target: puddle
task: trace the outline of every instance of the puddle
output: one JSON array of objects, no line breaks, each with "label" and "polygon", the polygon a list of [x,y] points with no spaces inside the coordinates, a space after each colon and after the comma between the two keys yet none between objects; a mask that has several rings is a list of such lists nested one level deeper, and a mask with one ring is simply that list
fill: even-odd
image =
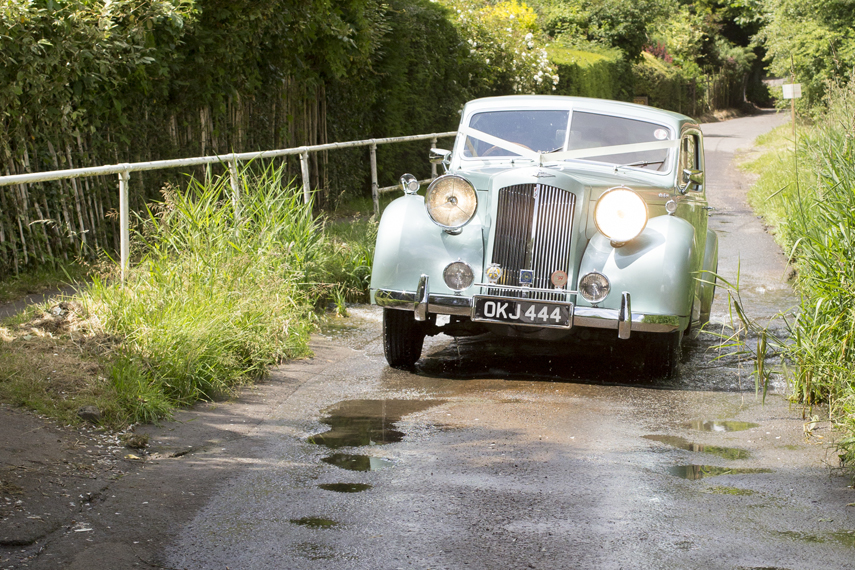
[{"label": "puddle", "polygon": [[725,432],[742,431],[757,427],[759,427],[759,424],[741,421],[721,420],[706,421],[700,420],[695,420],[687,424],[689,428],[702,431],[717,432]]},{"label": "puddle", "polygon": [[686,479],[695,480],[723,475],[753,474],[762,473],[771,473],[773,470],[762,468],[732,468],[704,465],[693,465],[687,465],[673,466],[668,469],[669,474]]},{"label": "puddle", "polygon": [[327,416],[319,421],[330,426],[330,430],[307,438],[309,442],[335,449],[343,447],[357,447],[369,445],[381,445],[401,441],[404,435],[402,431],[395,429],[394,424],[400,421],[406,415],[422,411],[444,402],[441,400],[353,400],[342,402],[326,410]]},{"label": "puddle", "polygon": [[319,484],[318,487],[325,490],[341,493],[356,493],[368,490],[373,486],[369,484],[351,483],[334,483],[332,484]]},{"label": "puddle", "polygon": [[290,519],[291,523],[310,528],[326,529],[337,526],[339,523],[330,519],[319,517],[304,517],[299,519]]},{"label": "puddle", "polygon": [[655,441],[677,448],[693,452],[698,452],[710,454],[729,460],[746,459],[750,457],[749,452],[742,449],[707,445],[694,443],[684,438],[676,436],[658,435],[645,435],[644,438],[650,440]]},{"label": "puddle", "polygon": [[394,462],[388,459],[375,457],[364,455],[357,455],[337,453],[322,459],[323,462],[345,469],[355,471],[378,471],[393,466]]}]

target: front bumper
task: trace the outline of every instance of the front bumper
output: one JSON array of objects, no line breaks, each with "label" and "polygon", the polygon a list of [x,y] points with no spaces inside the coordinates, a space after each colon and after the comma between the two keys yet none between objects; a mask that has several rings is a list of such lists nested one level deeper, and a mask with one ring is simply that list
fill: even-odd
[{"label": "front bumper", "polygon": [[[572,327],[585,327],[617,330],[620,338],[630,338],[630,331],[664,333],[686,329],[689,317],[654,315],[632,312],[629,293],[623,292],[622,297],[621,309],[611,309],[574,306],[572,321]],[[418,290],[414,292],[383,289],[371,289],[371,302],[385,308],[414,311],[417,320],[425,320],[428,314],[454,315],[472,317],[472,298],[463,296],[433,294],[429,292],[427,279],[423,277],[419,284]]]}]

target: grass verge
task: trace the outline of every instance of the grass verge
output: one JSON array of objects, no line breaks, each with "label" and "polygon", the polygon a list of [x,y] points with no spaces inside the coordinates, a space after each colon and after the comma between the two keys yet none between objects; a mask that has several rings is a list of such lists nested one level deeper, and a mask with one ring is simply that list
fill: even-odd
[{"label": "grass verge", "polygon": [[776,238],[795,263],[798,273],[796,285],[801,297],[800,315],[791,328],[791,342],[785,348],[788,358],[797,365],[793,378],[794,399],[809,406],[820,405],[828,407],[829,415],[843,431],[844,437],[839,443],[842,460],[851,466],[855,460],[855,312],[855,164],[855,122],[855,87],[851,81],[848,87],[830,87],[826,111],[810,126],[802,127],[795,148],[788,130],[780,130],[770,135],[766,142],[778,148],[747,166],[760,174],[760,179],[748,195],[751,204],[775,230]]},{"label": "grass verge", "polygon": [[[185,192],[165,188],[163,202],[152,205],[132,235],[132,267],[123,285],[117,278],[115,264],[105,263],[66,307],[40,307],[6,325],[0,351],[0,397],[73,423],[78,408],[89,403],[102,409],[103,422],[116,427],[126,423],[152,421],[165,416],[175,407],[230,395],[236,387],[264,376],[269,366],[281,360],[308,355],[308,338],[318,319],[317,310],[333,302],[366,298],[376,231],[373,220],[360,218],[347,223],[331,224],[313,214],[311,204],[303,204],[301,190],[287,183],[282,170],[271,168],[256,171],[248,168],[240,174],[240,200],[233,197],[228,176],[191,182]],[[75,386],[57,398],[56,376],[47,381],[46,366],[64,353],[77,359],[64,362],[66,383]],[[69,322],[60,325],[55,322],[60,317]],[[39,389],[39,378],[47,383]]]}]

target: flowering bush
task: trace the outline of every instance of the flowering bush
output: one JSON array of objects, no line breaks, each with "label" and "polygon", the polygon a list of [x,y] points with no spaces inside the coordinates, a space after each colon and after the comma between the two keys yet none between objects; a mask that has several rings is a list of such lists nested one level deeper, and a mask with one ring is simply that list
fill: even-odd
[{"label": "flowering bush", "polygon": [[673,59],[669,53],[667,47],[664,43],[660,42],[655,43],[650,45],[647,45],[644,49],[645,52],[649,53],[655,57],[662,60],[667,63],[672,63]]},{"label": "flowering bush", "polygon": [[495,94],[504,92],[519,93],[547,93],[555,90],[559,80],[555,66],[549,62],[545,43],[536,22],[537,16],[531,8],[516,0],[512,0],[491,4],[484,0],[439,0],[451,10],[452,19],[470,45],[470,55],[486,68],[483,74],[483,87]]}]

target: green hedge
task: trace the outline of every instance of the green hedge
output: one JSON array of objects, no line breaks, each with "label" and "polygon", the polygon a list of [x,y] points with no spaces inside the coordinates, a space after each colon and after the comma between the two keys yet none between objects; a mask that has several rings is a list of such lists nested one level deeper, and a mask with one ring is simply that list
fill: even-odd
[{"label": "green hedge", "polygon": [[550,60],[558,67],[559,83],[554,93],[561,95],[579,96],[631,101],[633,94],[631,68],[618,52],[596,53],[552,45],[549,49]]}]

